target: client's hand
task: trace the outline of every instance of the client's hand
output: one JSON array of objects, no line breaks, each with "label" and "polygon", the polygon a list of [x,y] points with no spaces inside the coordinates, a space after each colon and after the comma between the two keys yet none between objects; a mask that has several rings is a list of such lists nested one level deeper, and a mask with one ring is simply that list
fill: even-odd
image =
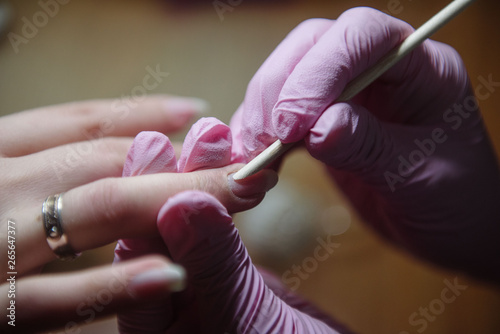
[{"label": "client's hand", "polygon": [[[107,244],[120,238],[157,236],[156,218],[161,207],[171,196],[186,190],[197,189],[211,193],[226,205],[240,210],[249,208],[259,202],[255,198],[245,199],[235,196],[229,187],[227,175],[239,168],[235,166],[180,175],[168,173],[125,178],[121,176],[127,152],[132,143],[132,137],[145,128],[168,133],[178,130],[203,108],[199,100],[161,96],[151,96],[138,103],[132,100],[94,101],[67,104],[28,111],[0,118],[0,242],[1,256],[0,275],[3,283],[0,287],[0,332],[40,330],[66,324],[71,327],[77,322],[87,322],[98,316],[149,300],[164,297],[171,290],[178,290],[183,280],[182,272],[164,257],[147,258],[110,267],[69,274],[35,276],[44,264],[56,258],[47,241],[46,230],[42,221],[42,204],[48,196],[61,193],[63,206],[58,218],[67,241],[66,252],[80,252]],[[160,285],[153,282],[149,270],[167,272]],[[7,323],[14,319],[15,328]]]},{"label": "client's hand", "polygon": [[[226,208],[233,212],[238,211],[233,205],[225,203],[205,192],[187,191],[170,198],[163,207],[158,217],[158,226],[161,236],[157,238],[120,240],[116,252],[116,262],[151,253],[167,255],[186,268],[188,279],[187,289],[162,300],[119,314],[119,325],[121,333],[295,333],[326,333],[347,332],[344,328],[303,299],[292,293],[276,278],[268,273],[261,274],[253,265]],[[187,137],[178,164],[176,164],[172,146],[166,137],[157,133],[140,133],[130,151],[124,171],[125,176],[147,173],[168,172],[189,172],[206,168],[215,168],[229,163],[231,158],[231,134],[229,128],[215,119],[203,119],[194,125]],[[277,176],[273,171],[266,170],[238,184],[231,181],[234,193],[240,197],[260,199],[263,193],[276,184]]]}]

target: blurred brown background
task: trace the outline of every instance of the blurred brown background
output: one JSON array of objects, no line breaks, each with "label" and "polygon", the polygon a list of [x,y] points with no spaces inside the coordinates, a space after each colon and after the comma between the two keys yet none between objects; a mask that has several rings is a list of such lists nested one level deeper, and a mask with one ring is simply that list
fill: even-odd
[{"label": "blurred brown background", "polygon": [[[312,17],[335,18],[346,9],[357,6],[370,6],[390,13],[417,27],[449,2],[444,0],[257,1],[245,0],[220,16],[210,1],[199,1],[190,6],[185,2],[116,0],[74,0],[59,7],[58,12],[25,44],[18,45],[18,50],[4,37],[0,45],[0,114],[4,115],[39,106],[84,99],[115,98],[131,94],[133,88],[142,82],[147,66],[160,65],[161,70],[171,74],[152,93],[165,93],[205,98],[212,104],[212,115],[227,122],[243,98],[248,81],[273,49],[299,22]],[[306,267],[321,237],[324,241],[330,233],[338,247],[328,259],[318,262],[298,286],[298,291],[359,333],[500,333],[500,290],[469,279],[459,274],[432,268],[386,245],[365,227],[334,186],[327,182],[320,165],[301,152],[296,152],[285,163],[279,188],[267,196],[275,199],[282,211],[267,214],[274,217],[274,225],[255,228],[248,225],[267,207],[240,217],[238,225],[256,262],[270,267],[280,276],[295,266]],[[495,1],[480,0],[433,37],[455,47],[462,54],[474,87],[479,84],[478,78],[492,76],[494,81],[500,81],[500,31],[498,27],[499,4]],[[486,122],[496,149],[500,151],[500,92],[494,91],[488,99],[480,102]],[[112,245],[84,254],[76,263],[51,263],[46,270],[55,271],[77,269],[112,261]],[[16,19],[8,31],[22,35],[23,16],[31,20],[41,8],[37,1],[12,1]],[[443,310],[438,308],[445,280],[455,280],[468,288]],[[81,327],[82,333],[113,333],[117,331],[113,318]],[[425,325],[409,321],[410,315],[430,306],[435,312]],[[285,219],[280,214],[288,211],[292,203],[295,211]],[[270,231],[265,239],[258,236],[263,231]],[[426,319],[420,315],[414,319]]]}]

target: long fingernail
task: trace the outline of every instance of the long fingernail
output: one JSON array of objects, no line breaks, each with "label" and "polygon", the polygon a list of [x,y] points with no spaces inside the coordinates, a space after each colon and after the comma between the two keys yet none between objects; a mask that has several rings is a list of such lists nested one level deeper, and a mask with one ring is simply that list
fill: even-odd
[{"label": "long fingernail", "polygon": [[264,170],[257,174],[243,180],[237,181],[234,180],[231,173],[228,177],[229,186],[234,195],[241,197],[251,197],[257,195],[262,194],[270,190],[277,184],[278,180],[278,174],[271,170]]},{"label": "long fingernail", "polygon": [[184,268],[178,265],[170,264],[168,266],[161,268],[157,268],[138,274],[130,281],[129,288],[132,295],[138,297],[143,297],[163,291],[176,292],[184,290],[186,283],[186,273]]},{"label": "long fingernail", "polygon": [[209,103],[205,100],[199,98],[189,97],[170,97],[166,98],[163,104],[165,109],[168,113],[183,114],[202,114],[207,113],[210,109]]}]

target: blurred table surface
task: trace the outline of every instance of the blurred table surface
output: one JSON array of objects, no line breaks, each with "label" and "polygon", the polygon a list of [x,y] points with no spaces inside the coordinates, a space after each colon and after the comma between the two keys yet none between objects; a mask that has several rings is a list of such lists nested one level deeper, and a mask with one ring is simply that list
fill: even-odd
[{"label": "blurred table surface", "polygon": [[[131,94],[134,87],[142,82],[148,66],[158,66],[170,75],[152,92],[201,97],[209,101],[212,107],[211,115],[227,122],[243,98],[249,80],[276,45],[301,21],[314,17],[335,18],[346,9],[357,6],[368,6],[389,12],[417,27],[447,3],[441,0],[305,1],[242,1],[220,17],[211,1],[198,1],[186,6],[187,1],[75,0],[59,6],[58,11],[24,44],[20,44],[17,51],[5,36],[0,45],[0,114],[4,115],[40,106],[78,100],[101,98],[118,98]],[[344,208],[349,218],[349,229],[334,239],[341,246],[301,282],[298,291],[359,333],[438,333],[500,333],[500,290],[460,275],[438,269],[416,260],[384,243],[363,224],[334,185],[327,182],[321,166],[302,152],[296,152],[286,161],[281,176],[283,182],[290,184],[305,198],[320,198],[322,202]],[[481,77],[500,81],[500,31],[498,27],[499,4],[495,1],[482,0],[478,2],[432,37],[450,44],[460,52],[469,71],[473,87],[477,86]],[[425,329],[410,322],[409,315],[433,304],[446,286],[443,281],[456,279],[468,287],[457,299],[429,321]],[[325,236],[313,233],[308,240],[303,240],[292,255],[271,262],[249,243],[248,247],[256,262],[267,265],[279,275],[295,264],[299,265],[313,252],[316,238]],[[489,98],[480,102],[486,124],[498,154],[500,147],[500,92],[494,90]],[[87,253],[72,264],[50,263],[48,271],[68,271],[111,262],[113,245]],[[30,21],[41,8],[38,1],[12,1],[16,17],[9,31],[21,35],[25,17]],[[116,333],[115,320],[111,318],[81,327],[82,333]],[[246,228],[241,226],[244,240]]]}]

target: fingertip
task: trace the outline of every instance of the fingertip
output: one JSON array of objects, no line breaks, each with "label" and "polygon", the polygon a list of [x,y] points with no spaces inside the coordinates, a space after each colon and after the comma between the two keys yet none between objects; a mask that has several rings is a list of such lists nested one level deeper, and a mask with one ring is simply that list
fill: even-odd
[{"label": "fingertip", "polygon": [[341,102],[333,105],[324,112],[311,129],[305,141],[308,150],[312,156],[321,161],[325,161],[338,154],[349,152],[351,149],[349,143],[353,138],[359,124],[359,115],[355,113],[351,104]]},{"label": "fingertip", "polygon": [[132,278],[128,286],[129,292],[134,299],[142,299],[154,297],[155,295],[181,291],[185,289],[186,285],[186,271],[182,266],[170,263],[163,266],[150,269],[139,273]]},{"label": "fingertip", "polygon": [[168,199],[168,200],[159,211],[158,218],[158,224],[161,233],[161,228],[165,223],[181,221],[187,224],[190,223],[189,219],[195,215],[200,215],[205,209],[212,208],[222,216],[228,216],[226,208],[212,195],[202,191],[196,190],[189,190],[177,194]]},{"label": "fingertip", "polygon": [[191,252],[193,248],[203,240],[208,238],[214,242],[211,237],[222,238],[226,234],[222,232],[232,224],[232,219],[223,205],[213,196],[207,193],[200,191],[185,191],[170,198],[161,209],[158,215],[157,223],[159,232],[168,248],[174,260],[182,262]]},{"label": "fingertip", "polygon": [[210,110],[210,106],[209,102],[203,99],[195,97],[181,97],[165,96],[164,98],[163,107],[166,112],[174,114],[184,113],[191,114],[196,114],[200,115],[204,114],[208,114]]},{"label": "fingertip", "polygon": [[371,112],[362,106],[349,102],[341,102],[333,105],[324,112],[311,130],[305,141],[305,145],[311,156],[337,169],[348,169],[354,171],[361,171],[377,166],[380,159],[393,150],[396,143],[393,139],[391,127],[377,119]]},{"label": "fingertip", "polygon": [[161,133],[153,131],[143,131],[136,136],[131,147],[128,152],[123,172],[123,176],[132,176],[165,172],[177,172],[176,163],[175,150],[168,137]]},{"label": "fingertip", "polygon": [[244,179],[238,180],[233,179],[234,172],[228,175],[228,184],[229,188],[234,195],[241,198],[246,198],[251,197],[260,196],[264,194],[271,189],[278,183],[279,177],[277,173],[273,170],[269,169],[265,169],[257,173]]},{"label": "fingertip", "polygon": [[178,164],[178,170],[182,172],[190,172],[201,169],[222,167],[229,164],[231,160],[231,154],[232,138],[230,128],[225,124],[219,120],[213,117],[207,117],[199,120],[194,124],[186,136]]}]

